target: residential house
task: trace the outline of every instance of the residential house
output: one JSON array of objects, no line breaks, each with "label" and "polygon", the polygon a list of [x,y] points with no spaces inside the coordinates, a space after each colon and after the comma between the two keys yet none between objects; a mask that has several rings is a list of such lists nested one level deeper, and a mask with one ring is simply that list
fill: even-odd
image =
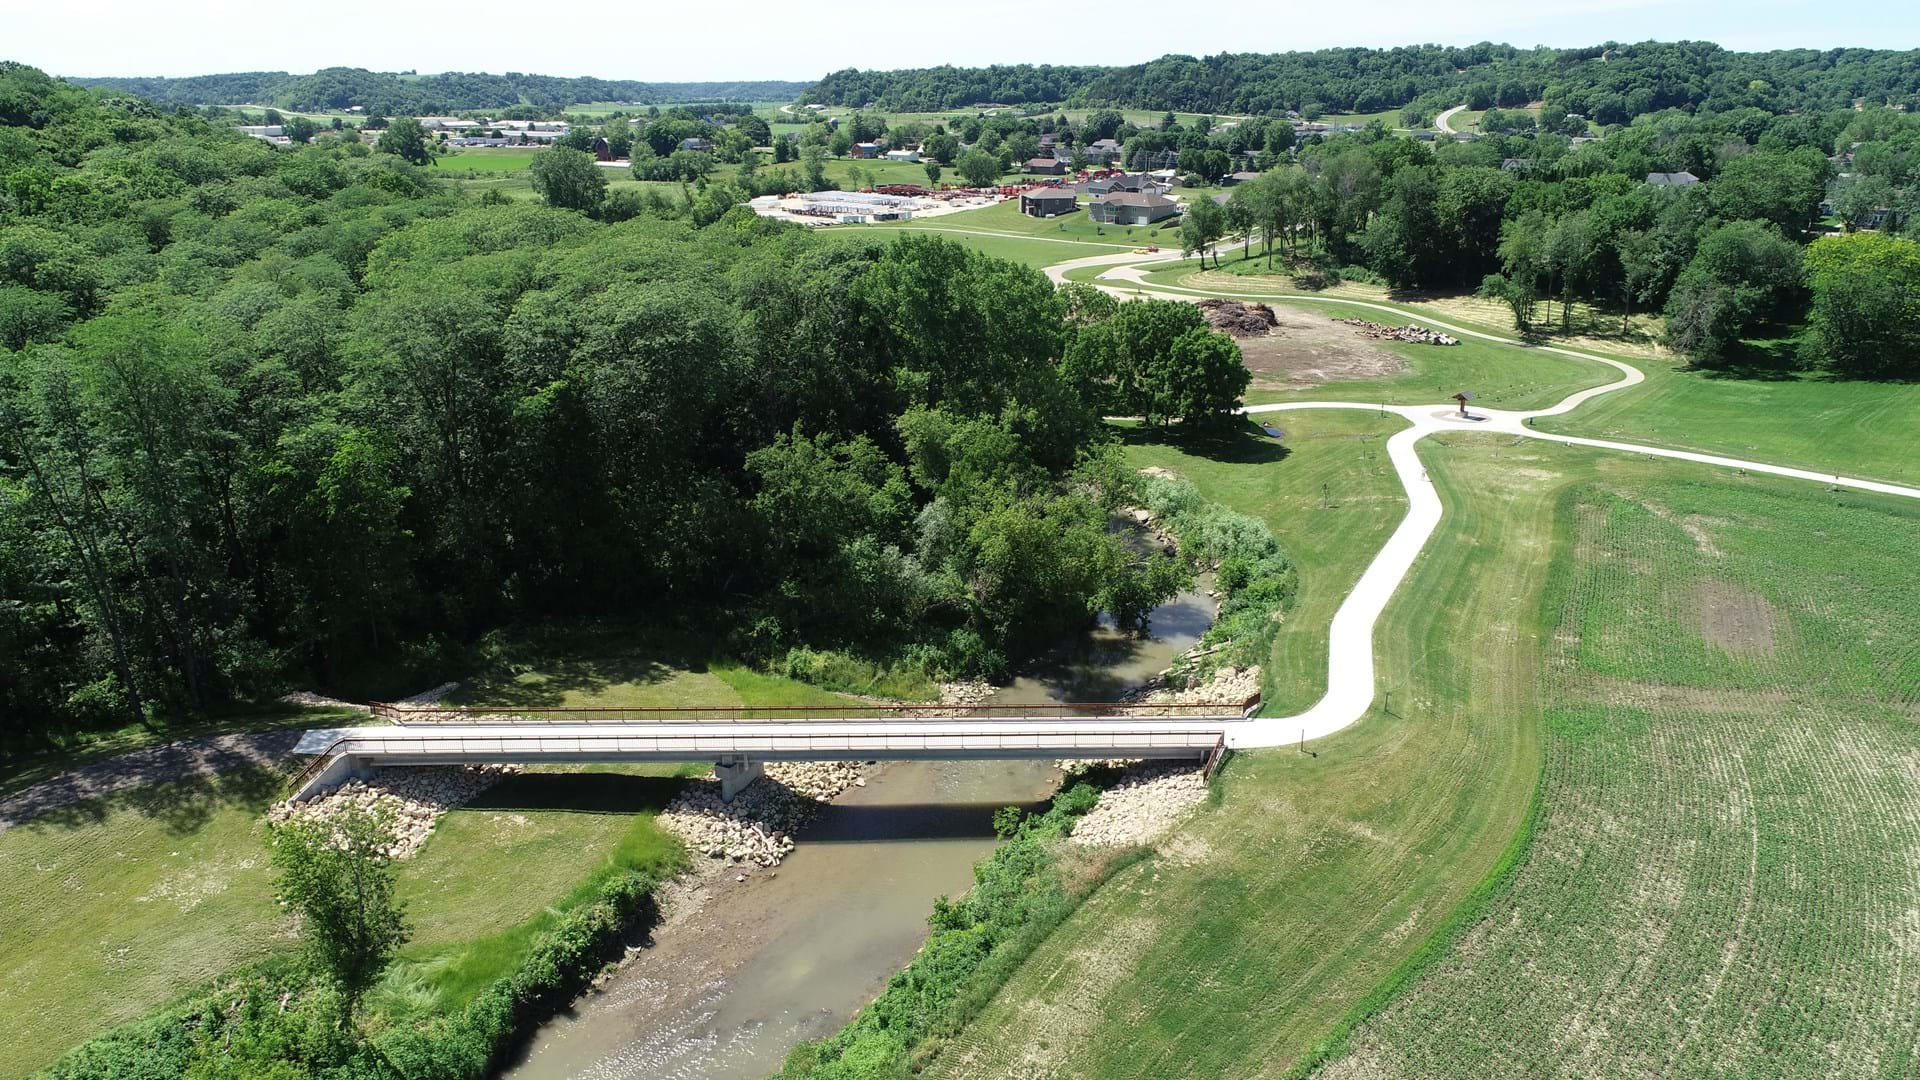
[{"label": "residential house", "polygon": [[1676,188],[1684,188],[1700,183],[1700,179],[1689,171],[1670,173],[1648,173],[1644,182],[1655,187]]},{"label": "residential house", "polygon": [[680,141],[679,150],[691,152],[710,153],[713,149],[713,143],[708,139],[701,137],[687,137]]},{"label": "residential house", "polygon": [[859,159],[873,159],[878,157],[881,151],[880,145],[873,142],[859,142],[851,145],[850,156]]},{"label": "residential house", "polygon": [[1088,206],[1091,219],[1100,223],[1123,225],[1148,225],[1173,217],[1179,213],[1179,204],[1161,195],[1136,192],[1116,191],[1094,198]]},{"label": "residential house", "polygon": [[1019,197],[1019,210],[1024,215],[1044,218],[1074,213],[1077,208],[1077,200],[1073,191],[1063,188],[1038,188],[1022,193]]},{"label": "residential house", "polygon": [[1024,170],[1030,173],[1046,175],[1063,175],[1065,171],[1065,163],[1053,157],[1037,157],[1029,160],[1025,163]]},{"label": "residential house", "polygon": [[1085,155],[1089,160],[1106,163],[1111,162],[1118,158],[1121,152],[1121,146],[1117,140],[1109,138],[1092,141],[1086,148]]}]

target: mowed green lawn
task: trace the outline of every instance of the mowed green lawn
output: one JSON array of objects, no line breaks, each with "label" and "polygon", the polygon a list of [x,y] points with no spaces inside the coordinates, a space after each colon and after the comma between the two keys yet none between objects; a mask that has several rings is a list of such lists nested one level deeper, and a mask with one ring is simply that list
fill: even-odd
[{"label": "mowed green lawn", "polygon": [[434,167],[444,173],[470,172],[486,174],[520,172],[530,169],[533,161],[544,150],[533,147],[474,147],[460,149],[455,152],[434,159]]},{"label": "mowed green lawn", "polygon": [[[144,788],[62,810],[0,834],[0,1032],[0,1076],[20,1075],[47,1064],[89,1036],[148,1013],[230,969],[297,944],[275,902],[265,843],[264,811],[284,793],[284,774],[255,771]],[[705,773],[706,764],[545,768],[509,779],[441,820],[423,851],[400,865],[400,894],[407,901],[414,937],[369,1004],[374,1027],[456,1005],[515,964],[534,936],[585,895],[595,877],[620,867],[662,866],[680,858],[678,844],[653,825],[654,812],[671,796],[679,776]],[[617,635],[556,634],[518,651],[515,673],[479,677],[459,695],[462,703],[515,705],[827,703],[842,700],[813,688],[736,667],[689,664],[683,655]]]},{"label": "mowed green lawn", "polygon": [[1571,489],[1560,505],[1572,543],[1555,563],[1544,674],[1545,767],[1539,824],[1527,860],[1463,945],[1355,1038],[1351,1054],[1324,1073],[1332,1077],[1681,1076],[1914,1076],[1920,1026],[1920,708],[1920,585],[1911,557],[1920,547],[1920,507],[1911,500],[1826,493],[1814,484],[1712,477],[1677,469],[1666,475]]},{"label": "mowed green lawn", "polygon": [[[1920,482],[1920,384],[1840,380],[1811,372],[1749,377],[1694,370],[1677,361],[1578,340],[1568,344],[1635,365],[1647,376],[1643,384],[1596,398],[1570,414],[1539,421],[1539,430],[1673,447],[1909,484]],[[1285,303],[1389,323],[1431,318],[1505,337],[1513,336],[1513,327],[1466,317],[1444,302],[1394,301],[1374,299],[1406,314],[1400,320],[1372,310],[1291,300]],[[1578,389],[1569,381],[1544,382],[1519,394],[1502,385],[1502,364],[1459,373],[1486,405],[1527,409],[1551,403],[1557,390]],[[1198,295],[1269,298],[1279,293],[1251,284],[1230,289],[1191,287],[1191,263],[1147,274],[1156,287]],[[1573,365],[1565,370],[1579,370],[1579,362],[1532,350],[1467,340],[1459,347],[1391,346],[1415,360],[1435,352],[1473,349],[1539,357],[1543,363]],[[1396,389],[1392,379],[1344,386],[1337,384],[1313,389],[1307,396],[1369,400],[1374,388]],[[1397,387],[1411,393],[1428,384],[1415,376]],[[1610,380],[1605,369],[1591,366],[1599,375],[1583,386]],[[1096,268],[1068,276],[1088,280],[1101,271]],[[1254,393],[1249,401],[1267,400],[1265,393]]]},{"label": "mowed green lawn", "polygon": [[1634,360],[1649,378],[1642,385],[1592,401],[1570,414],[1538,422],[1539,430],[1626,441],[1636,441],[1920,486],[1920,383],[1883,383],[1834,379],[1815,373],[1779,379],[1722,376],[1685,368],[1673,362]]},{"label": "mowed green lawn", "polygon": [[991,206],[923,219],[904,225],[879,225],[874,228],[919,227],[990,231],[1106,245],[1108,251],[1124,250],[1152,244],[1178,251],[1178,219],[1149,226],[1118,226],[1093,222],[1086,211],[1086,198],[1082,196],[1075,214],[1043,219],[1020,213],[1017,199],[1009,199]]}]

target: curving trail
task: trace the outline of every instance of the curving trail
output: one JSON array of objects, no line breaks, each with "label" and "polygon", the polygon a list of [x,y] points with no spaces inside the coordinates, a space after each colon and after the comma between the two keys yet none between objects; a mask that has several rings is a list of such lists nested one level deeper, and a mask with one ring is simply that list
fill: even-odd
[{"label": "curving trail", "polygon": [[1435,127],[1439,132],[1449,134],[1457,134],[1456,130],[1449,124],[1452,117],[1466,109],[1467,105],[1463,104],[1448,109],[1436,116],[1435,121]]},{"label": "curving trail", "polygon": [[[1533,418],[1565,414],[1592,398],[1634,386],[1646,377],[1637,367],[1602,356],[1557,346],[1537,346],[1366,301],[1286,293],[1233,294],[1234,298],[1335,303],[1393,314],[1456,335],[1533,348],[1611,367],[1621,375],[1614,382],[1576,392],[1549,408],[1527,411],[1473,409],[1469,417],[1459,417],[1457,404],[1446,402],[1404,406],[1384,406],[1359,402],[1290,402],[1246,407],[1242,412],[1253,414],[1309,409],[1359,409],[1392,412],[1411,425],[1388,439],[1387,453],[1410,502],[1408,512],[1337,610],[1330,627],[1327,690],[1314,706],[1290,717],[1255,717],[1229,730],[1228,744],[1238,747],[1279,746],[1332,734],[1360,720],[1372,706],[1375,690],[1373,639],[1376,622],[1443,518],[1443,506],[1414,448],[1422,438],[1441,430],[1482,431],[1685,461],[1818,482],[1870,492],[1920,499],[1920,488],[1822,473],[1785,466],[1639,444],[1539,432],[1528,426]],[[1063,284],[1069,271],[1092,266],[1107,266],[1094,285],[1116,296],[1194,301],[1216,295],[1183,287],[1154,285],[1144,280],[1143,264],[1172,261],[1163,256],[1127,253],[1071,260],[1045,268],[1050,279]],[[1132,283],[1128,289],[1100,283],[1108,279]]]}]

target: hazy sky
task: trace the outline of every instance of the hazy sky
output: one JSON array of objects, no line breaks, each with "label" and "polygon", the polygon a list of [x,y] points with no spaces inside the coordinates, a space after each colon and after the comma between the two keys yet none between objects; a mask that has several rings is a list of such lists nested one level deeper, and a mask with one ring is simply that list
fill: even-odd
[{"label": "hazy sky", "polygon": [[308,71],[337,64],[385,70],[523,72],[661,81],[810,79],[847,65],[870,68],[1029,62],[1127,64],[1172,52],[1281,51],[1343,45],[1385,46],[1423,42],[1579,46],[1608,41],[1706,39],[1737,49],[1854,46],[1910,49],[1920,44],[1920,5],[1909,0],[1864,0],[1844,5],[1758,0],[1359,0],[1353,2],[1114,0],[1083,4],[1051,0],[862,4],[841,0],[723,0],[717,3],[581,0],[552,6],[495,0],[436,5],[397,0],[330,0],[296,6],[245,0],[0,0],[0,59],[16,59],[67,75],[184,75],[253,70]]}]

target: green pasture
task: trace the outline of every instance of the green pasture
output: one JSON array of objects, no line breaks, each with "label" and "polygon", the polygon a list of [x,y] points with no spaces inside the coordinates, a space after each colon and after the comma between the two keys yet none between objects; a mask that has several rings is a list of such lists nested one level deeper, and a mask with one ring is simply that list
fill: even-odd
[{"label": "green pasture", "polygon": [[1559,501],[1567,535],[1553,567],[1542,652],[1544,770],[1539,821],[1527,858],[1460,947],[1354,1037],[1349,1054],[1327,1071],[1334,1076],[1762,1075],[1780,1077],[1910,1075],[1920,1026],[1920,974],[1913,962],[1919,788],[1920,588],[1909,554],[1920,549],[1920,507],[1905,499],[1830,494],[1809,483],[1737,481],[1676,468],[1661,477],[1574,487]]}]

